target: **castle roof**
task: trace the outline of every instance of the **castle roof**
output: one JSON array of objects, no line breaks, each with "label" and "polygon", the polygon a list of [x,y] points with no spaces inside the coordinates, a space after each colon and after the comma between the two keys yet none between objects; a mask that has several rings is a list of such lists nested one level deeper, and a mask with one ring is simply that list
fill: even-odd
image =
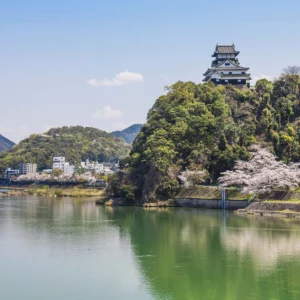
[{"label": "castle roof", "polygon": [[239,53],[240,52],[235,50],[235,46],[234,44],[232,45],[218,45],[217,43],[214,54],[212,55],[213,57],[217,55],[218,54],[234,54],[238,55]]}]

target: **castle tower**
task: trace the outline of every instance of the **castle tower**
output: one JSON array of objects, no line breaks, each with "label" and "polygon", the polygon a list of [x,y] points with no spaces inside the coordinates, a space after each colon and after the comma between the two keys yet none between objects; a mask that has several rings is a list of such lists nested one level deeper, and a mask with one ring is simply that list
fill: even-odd
[{"label": "castle tower", "polygon": [[230,84],[242,87],[246,86],[250,88],[250,84],[251,76],[247,72],[250,68],[240,66],[240,64],[237,57],[240,52],[235,50],[235,44],[231,45],[217,45],[214,52],[215,53],[211,56],[215,58],[212,63],[210,68],[204,73],[205,78],[203,80],[205,83],[210,81],[217,85],[221,84],[222,85]]}]

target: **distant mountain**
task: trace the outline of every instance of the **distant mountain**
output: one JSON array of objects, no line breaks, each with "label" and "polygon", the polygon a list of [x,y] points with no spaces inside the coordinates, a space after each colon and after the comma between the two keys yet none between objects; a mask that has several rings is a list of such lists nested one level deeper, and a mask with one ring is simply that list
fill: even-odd
[{"label": "distant mountain", "polygon": [[6,151],[7,150],[11,148],[16,144],[6,138],[0,134],[0,152]]},{"label": "distant mountain", "polygon": [[136,136],[140,131],[143,125],[141,124],[135,124],[121,131],[115,131],[111,133],[116,137],[122,138],[129,144],[131,144],[134,140]]}]

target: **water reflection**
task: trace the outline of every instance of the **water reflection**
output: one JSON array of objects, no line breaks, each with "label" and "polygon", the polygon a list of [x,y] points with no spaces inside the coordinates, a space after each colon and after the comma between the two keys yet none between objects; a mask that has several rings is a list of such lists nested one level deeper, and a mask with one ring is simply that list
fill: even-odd
[{"label": "water reflection", "polygon": [[[214,210],[180,209],[172,208],[148,209],[129,207],[95,207],[94,202],[81,199],[55,199],[30,197],[0,201],[0,268],[7,271],[0,277],[0,281],[9,279],[22,285],[22,281],[30,285],[32,278],[38,280],[38,271],[43,272],[47,271],[48,277],[58,289],[65,289],[56,277],[57,271],[73,279],[65,284],[73,287],[63,299],[79,298],[97,299],[100,292],[103,299],[300,299],[298,280],[300,273],[300,222],[294,220],[247,217],[240,217],[228,212],[224,218],[221,211]],[[42,295],[45,300],[55,296],[53,292],[47,299],[42,291],[48,286],[40,285],[40,293],[30,294],[30,299],[37,299],[33,295]],[[11,254],[21,265],[15,268],[3,261],[11,258]],[[16,271],[28,267],[30,282],[22,276]],[[36,271],[25,260],[33,261],[37,259],[41,265]]]}]

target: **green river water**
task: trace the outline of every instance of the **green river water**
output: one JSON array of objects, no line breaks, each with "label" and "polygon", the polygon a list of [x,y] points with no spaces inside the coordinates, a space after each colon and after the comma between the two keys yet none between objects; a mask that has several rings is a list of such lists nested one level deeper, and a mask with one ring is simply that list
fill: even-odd
[{"label": "green river water", "polygon": [[0,300],[50,300],[137,299],[141,300],[148,299],[240,299],[300,299],[300,222],[295,220],[237,216],[229,212],[224,216],[220,210],[210,210],[175,208],[146,210],[138,207],[109,207],[95,206],[94,201],[81,199],[56,199],[32,197],[8,198],[2,197],[0,201]]}]

